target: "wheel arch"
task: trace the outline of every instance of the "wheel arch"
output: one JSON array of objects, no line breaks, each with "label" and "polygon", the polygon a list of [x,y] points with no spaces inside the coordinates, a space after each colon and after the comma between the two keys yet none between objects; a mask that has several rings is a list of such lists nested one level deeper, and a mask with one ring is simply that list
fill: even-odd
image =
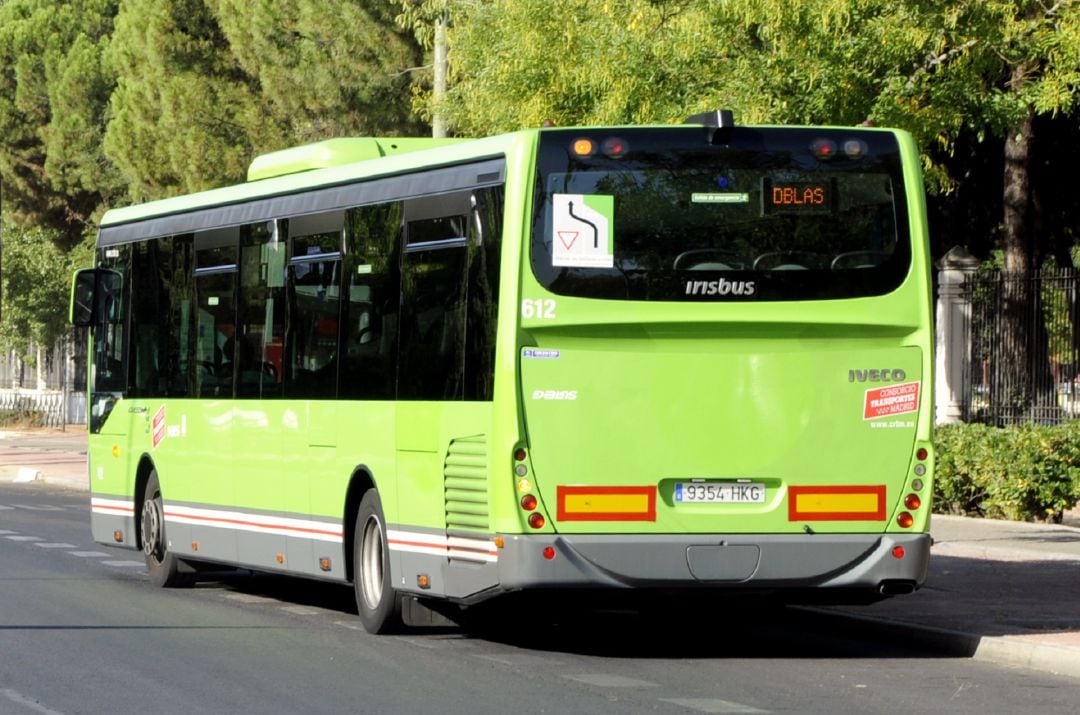
[{"label": "wheel arch", "polygon": [[346,494],[343,517],[343,546],[347,580],[351,582],[354,578],[353,563],[356,519],[361,501],[368,490],[377,488],[374,477],[367,465],[359,465],[353,471]]}]

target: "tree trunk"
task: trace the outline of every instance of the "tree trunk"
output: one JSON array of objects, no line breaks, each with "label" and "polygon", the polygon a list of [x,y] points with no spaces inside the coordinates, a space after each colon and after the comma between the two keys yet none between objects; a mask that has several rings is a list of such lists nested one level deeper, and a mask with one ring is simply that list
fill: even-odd
[{"label": "tree trunk", "polygon": [[1031,231],[1031,190],[1030,167],[1032,150],[1033,118],[1030,109],[1025,117],[1016,128],[1009,132],[1004,145],[1003,228],[1003,245],[1006,271],[1011,274],[1027,274],[1033,266]]},{"label": "tree trunk", "polygon": [[[992,400],[999,422],[1054,421],[1060,417],[1056,388],[1049,362],[1047,334],[1040,282],[1036,280],[1039,257],[1035,254],[1033,224],[1034,215],[1031,191],[1031,168],[1033,141],[1033,112],[1030,108],[1024,118],[1006,137],[1004,149],[1002,240],[1004,254],[1002,343],[1003,354],[995,356],[998,363],[996,386]],[[1013,69],[1013,80],[1017,81],[1028,72],[1023,66]]]}]

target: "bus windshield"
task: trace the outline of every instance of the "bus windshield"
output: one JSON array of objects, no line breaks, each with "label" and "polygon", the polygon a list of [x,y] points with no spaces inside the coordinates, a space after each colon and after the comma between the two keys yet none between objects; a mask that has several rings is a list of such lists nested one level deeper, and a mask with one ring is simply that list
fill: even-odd
[{"label": "bus windshield", "polygon": [[659,129],[563,130],[544,132],[540,144],[531,251],[533,272],[544,287],[560,295],[614,299],[673,301],[720,300],[804,300],[882,295],[898,287],[910,269],[910,246],[897,141],[891,133],[868,130],[735,128],[721,131],[713,142],[698,126]]}]

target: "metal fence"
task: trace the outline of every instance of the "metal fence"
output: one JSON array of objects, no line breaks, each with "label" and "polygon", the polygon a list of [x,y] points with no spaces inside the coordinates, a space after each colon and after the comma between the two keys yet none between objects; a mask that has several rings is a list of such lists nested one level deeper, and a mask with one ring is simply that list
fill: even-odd
[{"label": "metal fence", "polygon": [[1074,269],[1044,269],[1028,275],[1011,274],[999,271],[975,273],[964,284],[964,297],[971,307],[968,344],[970,349],[965,378],[967,403],[964,410],[964,420],[1000,425],[1029,422],[1058,423],[1080,416],[1080,278]]},{"label": "metal fence", "polygon": [[86,424],[86,343],[83,335],[76,335],[47,349],[31,346],[27,356],[11,350],[0,354],[0,412],[35,413],[46,426],[61,427],[67,424]]}]

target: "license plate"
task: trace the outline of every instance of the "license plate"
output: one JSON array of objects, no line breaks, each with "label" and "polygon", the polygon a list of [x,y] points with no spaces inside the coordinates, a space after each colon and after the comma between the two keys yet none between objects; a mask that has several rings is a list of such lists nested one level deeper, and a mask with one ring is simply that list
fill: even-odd
[{"label": "license plate", "polygon": [[675,502],[680,503],[764,503],[766,494],[765,485],[761,483],[746,482],[742,483],[728,482],[677,482],[675,486]]}]

